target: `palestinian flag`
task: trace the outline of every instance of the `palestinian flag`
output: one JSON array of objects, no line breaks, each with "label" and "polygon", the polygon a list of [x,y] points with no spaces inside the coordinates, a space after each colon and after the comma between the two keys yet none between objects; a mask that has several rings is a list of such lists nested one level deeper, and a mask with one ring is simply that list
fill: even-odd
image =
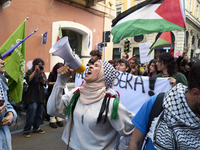
[{"label": "palestinian flag", "polygon": [[62,30],[60,25],[59,27],[58,36],[57,37],[57,41],[59,41],[62,37]]},{"label": "palestinian flag", "polygon": [[170,48],[172,49],[168,52],[171,53],[174,58],[174,48]]},{"label": "palestinian flag", "polygon": [[148,54],[148,55],[152,52],[155,47],[159,46],[168,45],[172,45],[171,31],[167,31],[169,32],[163,32],[154,44],[152,44],[151,48],[150,46],[150,50]]},{"label": "palestinian flag", "polygon": [[136,36],[146,34],[157,32],[163,32],[177,30],[186,28],[185,21],[185,17],[182,0],[147,0],[137,5],[132,7],[126,11],[118,15],[112,22],[112,26],[111,33],[113,36],[113,43],[116,43],[123,39],[123,38]]}]

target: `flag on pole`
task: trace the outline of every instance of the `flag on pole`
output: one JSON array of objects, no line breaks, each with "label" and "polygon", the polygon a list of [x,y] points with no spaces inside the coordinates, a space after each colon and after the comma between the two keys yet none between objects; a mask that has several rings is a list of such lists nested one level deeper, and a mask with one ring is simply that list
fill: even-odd
[{"label": "flag on pole", "polygon": [[168,52],[171,53],[174,58],[174,48],[170,48],[172,49]]},{"label": "flag on pole", "polygon": [[172,45],[171,31],[167,31],[169,32],[163,32],[160,36],[155,43],[154,42],[150,48],[150,51],[149,51],[148,55],[152,52],[155,47],[165,45],[170,45],[168,44]]},{"label": "flag on pole", "polygon": [[46,44],[47,38],[47,33],[48,31],[44,33],[43,36],[42,44]]},{"label": "flag on pole", "polygon": [[61,39],[62,37],[62,30],[60,25],[59,27],[58,36],[57,37],[57,41]]},{"label": "flag on pole", "polygon": [[98,43],[97,48],[98,50],[102,52],[102,46],[103,42],[99,42],[101,43]]},{"label": "flag on pole", "polygon": [[185,21],[185,17],[182,0],[147,0],[137,5],[132,7],[126,11],[118,15],[112,22],[112,26],[111,33],[113,36],[113,43],[116,43],[123,39],[123,38],[136,36],[146,34],[157,32],[163,32],[176,30],[180,29],[184,29],[186,28]]},{"label": "flag on pole", "polygon": [[177,58],[180,56],[180,51],[178,51],[175,55],[174,57]]},{"label": "flag on pole", "polygon": [[22,43],[27,39],[39,29],[36,29],[36,30],[32,32],[32,33],[22,40],[15,45],[9,50],[3,54],[2,53],[1,57],[6,63],[7,59],[6,57],[9,57],[10,54]]},{"label": "flag on pole", "polygon": [[129,63],[131,59],[135,57],[135,55],[132,56],[132,57],[128,59],[128,61]]},{"label": "flag on pole", "polygon": [[[25,66],[25,42],[24,42],[19,45],[15,49],[12,53],[9,58],[7,56],[7,59],[4,65],[5,69],[9,76],[8,83],[10,98],[16,103],[20,102],[22,98],[23,85]],[[26,21],[24,21],[14,32],[0,48],[0,54],[3,54],[12,48],[17,43],[24,39],[26,34]]]}]

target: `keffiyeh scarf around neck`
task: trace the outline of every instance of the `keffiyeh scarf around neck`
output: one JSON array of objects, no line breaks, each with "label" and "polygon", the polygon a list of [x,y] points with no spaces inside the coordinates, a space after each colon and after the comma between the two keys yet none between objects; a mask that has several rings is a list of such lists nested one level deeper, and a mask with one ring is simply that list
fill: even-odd
[{"label": "keffiyeh scarf around neck", "polygon": [[148,137],[150,137],[152,141],[155,148],[161,150],[159,149],[178,150],[183,150],[187,149],[190,150],[196,149],[200,150],[200,120],[192,111],[189,107],[186,101],[185,94],[187,87],[181,84],[178,84],[167,92],[165,95],[163,102],[163,112],[156,118],[154,120],[151,125],[150,132],[148,133]]}]

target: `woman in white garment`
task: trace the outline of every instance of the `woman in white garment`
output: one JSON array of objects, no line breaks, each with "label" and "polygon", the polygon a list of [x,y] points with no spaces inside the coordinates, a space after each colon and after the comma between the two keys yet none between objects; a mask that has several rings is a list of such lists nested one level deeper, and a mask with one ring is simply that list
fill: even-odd
[{"label": "woman in white garment", "polygon": [[[47,105],[47,110],[50,115],[56,116],[69,119],[68,121],[63,134],[62,139],[67,145],[70,148],[76,150],[102,150],[123,149],[127,149],[132,132],[134,127],[130,120],[134,117],[134,114],[128,111],[119,101],[117,94],[114,90],[110,88],[116,76],[116,72],[113,66],[105,61],[99,60],[94,63],[94,65],[90,65],[87,73],[85,77],[85,81],[83,85],[69,92],[62,96],[62,91],[65,86],[67,81],[74,71],[67,66],[61,67],[58,71],[58,76],[57,80],[55,84]],[[120,140],[121,135],[124,137]]]}]

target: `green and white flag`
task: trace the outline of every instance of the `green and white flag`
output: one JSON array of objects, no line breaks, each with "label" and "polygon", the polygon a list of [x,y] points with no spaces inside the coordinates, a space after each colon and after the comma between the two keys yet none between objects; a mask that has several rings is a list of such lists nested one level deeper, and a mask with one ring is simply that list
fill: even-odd
[{"label": "green and white flag", "polygon": [[[4,59],[5,63],[4,65],[5,67],[5,71],[8,73],[9,77],[8,81],[9,93],[11,99],[16,103],[20,102],[22,99],[23,85],[25,66],[25,42],[23,42],[14,50],[10,56],[8,56]],[[1,55],[8,51],[9,50],[15,45],[24,39],[26,35],[26,21],[23,21],[23,22],[14,32],[0,48],[0,53]]]},{"label": "green and white flag", "polygon": [[132,7],[126,11],[118,15],[112,22],[112,26],[111,33],[113,36],[113,43],[117,43],[124,38],[157,32],[163,32],[176,30],[180,29],[184,29],[186,28],[185,21],[185,17],[182,0],[147,0],[137,5]]}]

